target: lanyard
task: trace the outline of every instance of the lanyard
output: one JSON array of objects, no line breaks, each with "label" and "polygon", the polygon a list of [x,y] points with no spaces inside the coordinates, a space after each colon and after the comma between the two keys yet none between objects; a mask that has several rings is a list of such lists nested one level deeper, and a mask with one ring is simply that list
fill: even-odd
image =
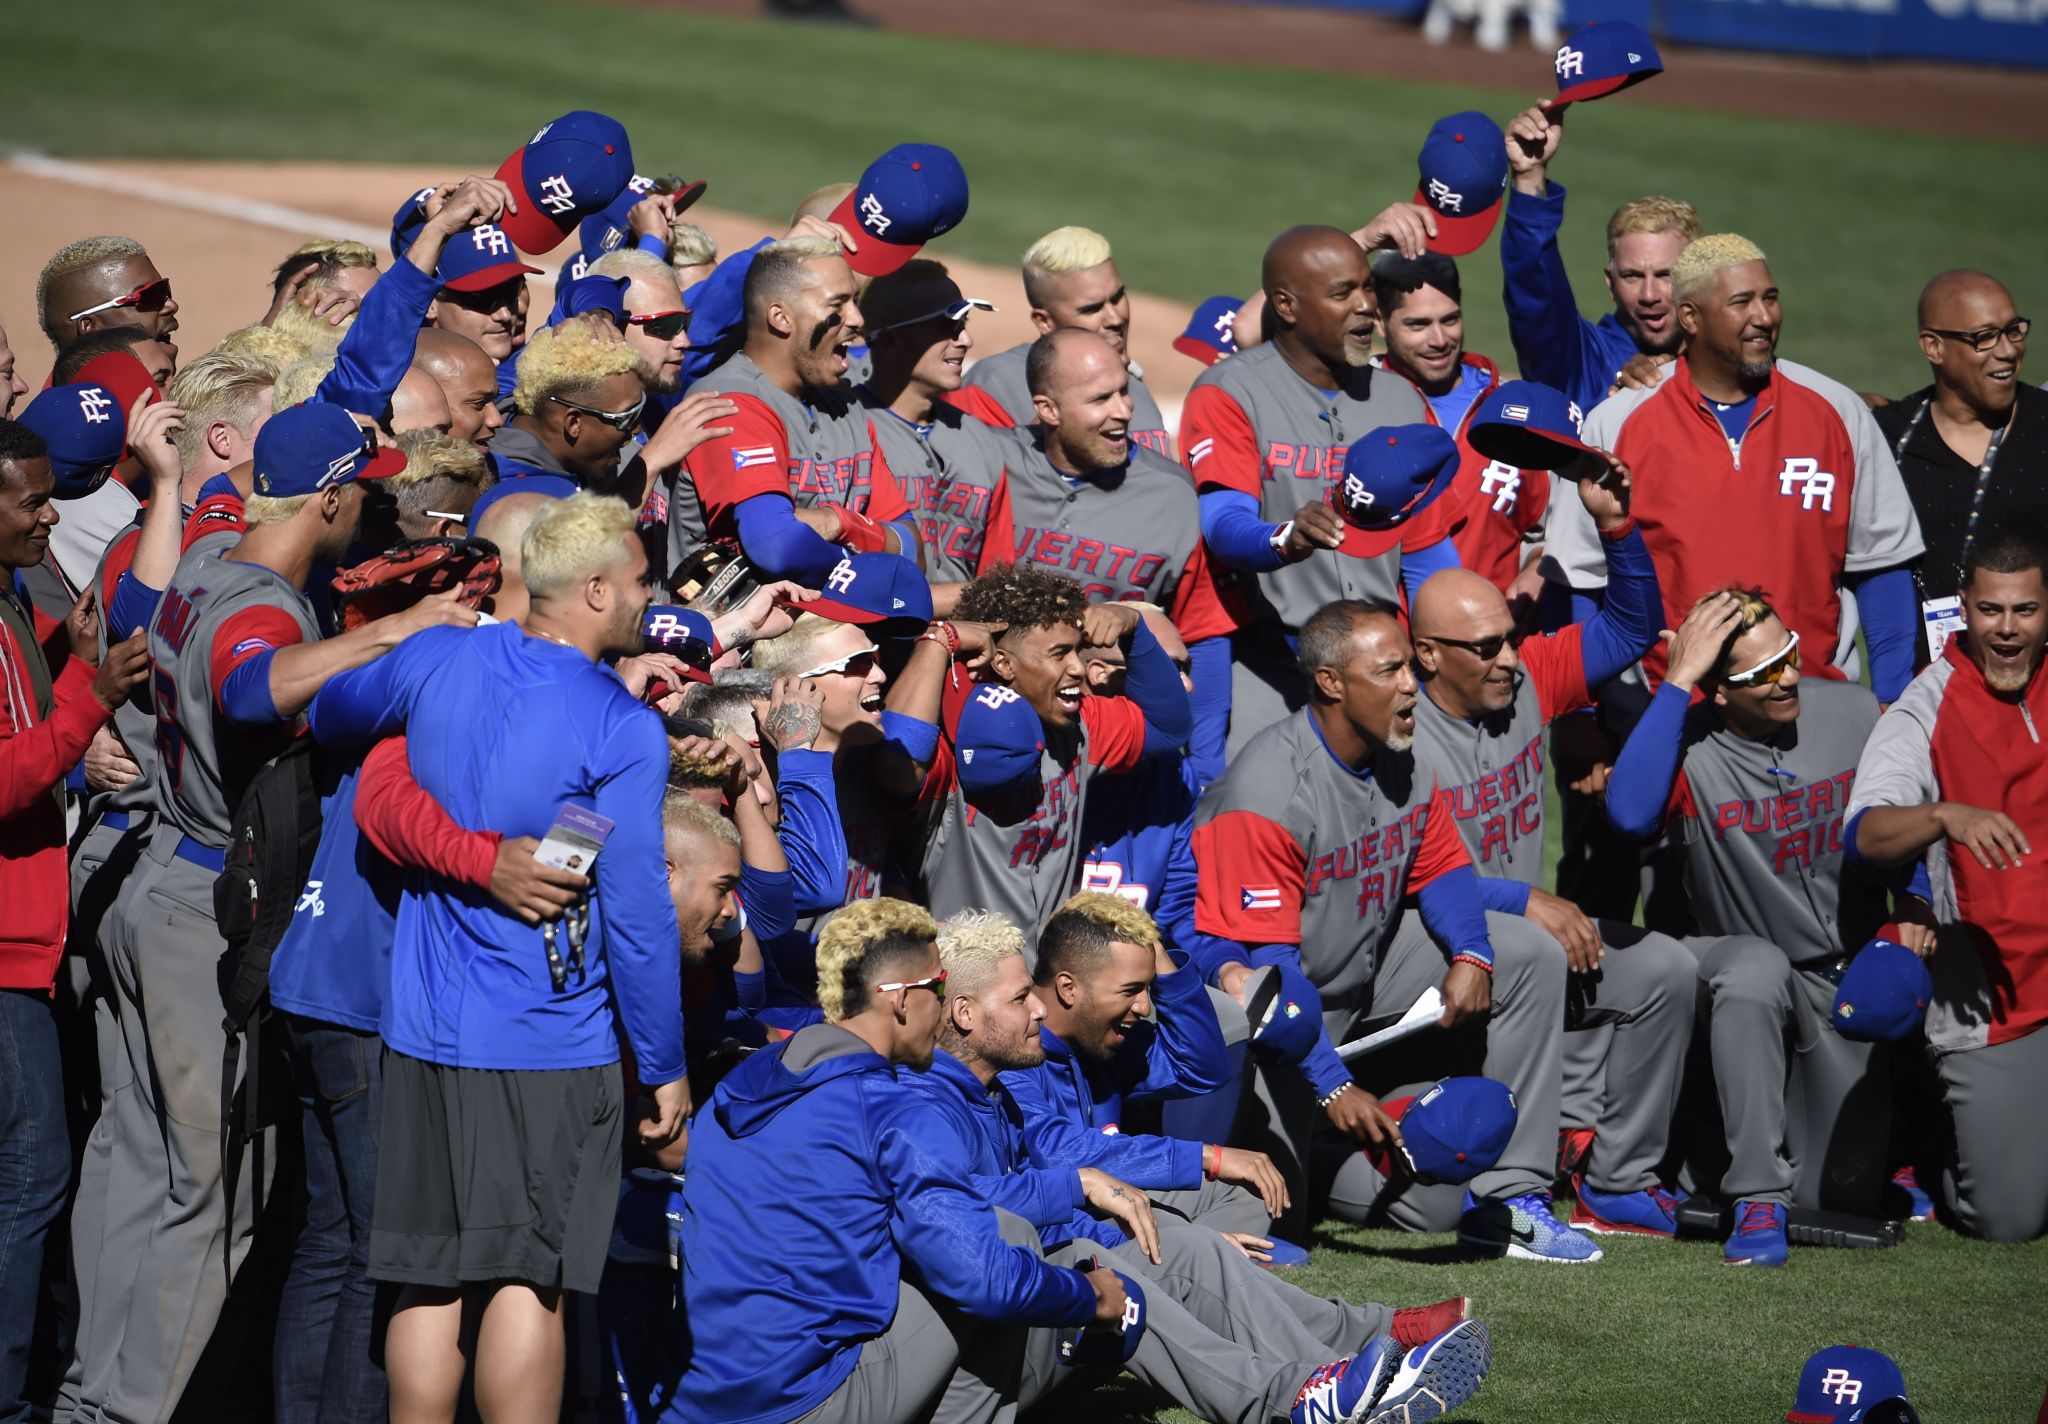
[{"label": "lanyard", "polygon": [[[2017,401],[2007,422],[1992,433],[1983,458],[1976,468],[1976,479],[1959,566],[1966,566],[1973,549],[1975,535],[1997,456],[2003,440],[2017,413]],[[1931,408],[1932,396],[1917,409],[1893,448],[1895,461],[1902,459],[1906,446]]]}]

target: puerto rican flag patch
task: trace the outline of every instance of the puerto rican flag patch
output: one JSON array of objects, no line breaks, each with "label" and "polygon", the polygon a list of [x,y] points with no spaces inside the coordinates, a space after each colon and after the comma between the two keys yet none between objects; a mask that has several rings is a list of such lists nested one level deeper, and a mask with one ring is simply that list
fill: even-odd
[{"label": "puerto rican flag patch", "polygon": [[733,465],[736,470],[762,465],[772,464],[774,460],[774,452],[772,447],[763,446],[743,448],[736,447],[731,450]]},{"label": "puerto rican flag patch", "polygon": [[1273,885],[1257,886],[1247,885],[1241,887],[1241,908],[1246,911],[1269,910],[1277,910],[1281,908],[1281,896],[1279,887]]}]

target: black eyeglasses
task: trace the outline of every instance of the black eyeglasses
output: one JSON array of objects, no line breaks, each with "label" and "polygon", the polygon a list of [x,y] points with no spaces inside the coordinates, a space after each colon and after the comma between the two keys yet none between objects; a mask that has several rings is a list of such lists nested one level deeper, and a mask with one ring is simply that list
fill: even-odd
[{"label": "black eyeglasses", "polygon": [[646,404],[645,395],[624,411],[605,411],[553,395],[547,399],[563,406],[587,415],[621,432],[630,432],[638,422]]},{"label": "black eyeglasses", "polygon": [[1974,351],[1987,352],[1993,350],[2002,336],[2016,346],[2024,346],[2031,323],[2029,318],[2021,317],[2002,327],[1988,327],[1966,332],[1927,327],[1927,333],[1966,344]]},{"label": "black eyeglasses", "polygon": [[1497,658],[1509,640],[1507,634],[1493,636],[1477,641],[1469,641],[1433,635],[1416,635],[1437,644],[1453,646],[1468,651],[1484,662],[1490,662]]},{"label": "black eyeglasses", "polygon": [[688,309],[626,316],[627,325],[642,327],[648,335],[664,341],[671,341],[684,331],[692,313]]}]

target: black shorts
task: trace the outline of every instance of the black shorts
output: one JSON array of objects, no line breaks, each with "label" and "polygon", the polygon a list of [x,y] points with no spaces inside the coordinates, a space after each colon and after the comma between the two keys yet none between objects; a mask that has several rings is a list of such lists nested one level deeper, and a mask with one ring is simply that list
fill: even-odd
[{"label": "black shorts", "polygon": [[622,1075],[618,1064],[562,1070],[518,1071],[459,1068],[425,1062],[385,1048],[384,1093],[374,1212],[368,1251],[368,1275],[376,1280],[443,1287],[504,1280],[594,1294],[605,1263],[621,1172]]}]

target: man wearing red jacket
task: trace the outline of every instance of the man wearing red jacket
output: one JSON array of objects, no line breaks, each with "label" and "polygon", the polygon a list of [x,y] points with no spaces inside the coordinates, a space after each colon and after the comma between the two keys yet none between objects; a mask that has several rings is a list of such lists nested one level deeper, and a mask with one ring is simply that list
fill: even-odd
[{"label": "man wearing red jacket", "polygon": [[0,903],[7,905],[6,925],[0,929],[0,1219],[9,1225],[0,1235],[0,1416],[26,1417],[25,1374],[36,1317],[45,1239],[69,1188],[70,1148],[65,1119],[58,1038],[51,998],[69,913],[62,782],[93,736],[148,672],[147,650],[141,634],[114,646],[96,671],[85,655],[97,647],[98,615],[88,596],[63,624],[69,649],[54,674],[41,642],[58,628],[34,614],[17,588],[17,571],[43,563],[57,518],[48,449],[41,437],[22,425],[0,418],[0,705]]},{"label": "man wearing red jacket", "polygon": [[1939,934],[1929,964],[1934,986],[1924,1028],[1953,1126],[1954,1157],[1944,1168],[1943,1193],[1963,1229],[1995,1240],[2024,1241],[2048,1232],[2048,984],[2048,859],[2036,858],[2034,837],[2048,850],[2048,680],[2040,668],[2048,632],[2048,548],[2032,535],[1998,531],[1979,539],[1963,570],[1961,593],[1965,627],[1881,718],[1865,747],[1850,803],[1845,840],[1849,860],[1891,869],[1925,855]]}]

